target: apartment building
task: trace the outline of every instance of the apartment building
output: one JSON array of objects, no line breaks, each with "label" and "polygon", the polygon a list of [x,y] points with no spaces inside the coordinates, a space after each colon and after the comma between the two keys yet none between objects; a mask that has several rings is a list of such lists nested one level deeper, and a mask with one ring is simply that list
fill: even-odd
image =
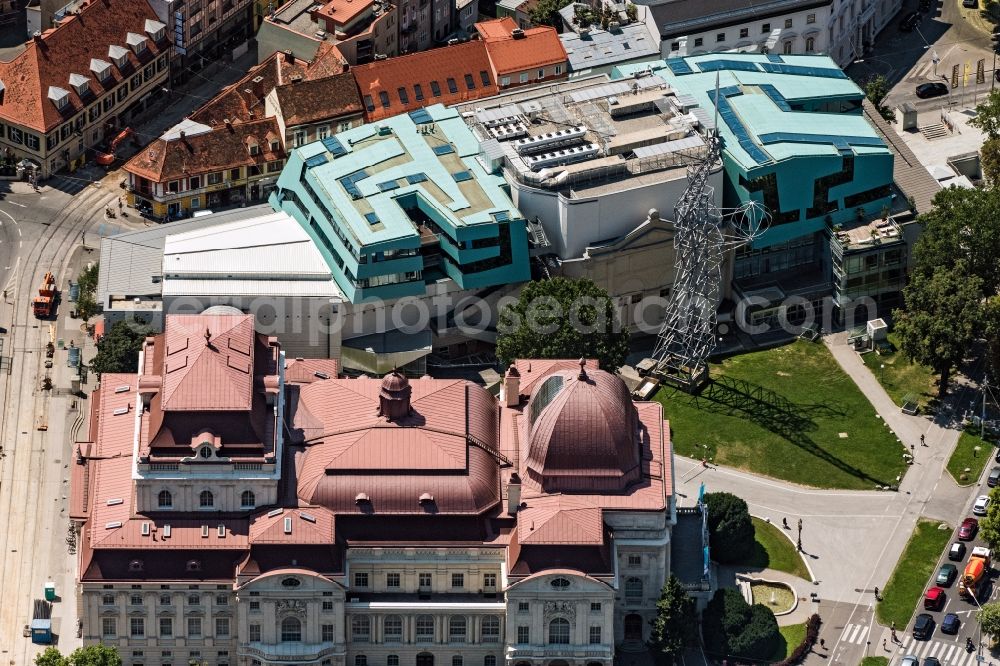
[{"label": "apartment building", "polygon": [[27,159],[36,165],[42,179],[67,166],[72,169],[94,156],[94,150],[108,141],[160,96],[168,77],[169,36],[165,24],[159,21],[151,5],[145,0],[99,0],[80,6],[77,12],[64,18],[59,26],[34,36],[19,55],[9,62],[0,62],[0,148],[7,157],[17,160]]},{"label": "apartment building", "polygon": [[[200,661],[216,664],[302,664],[414,666],[578,663],[610,666],[617,651],[643,650],[660,589],[671,569],[671,537],[675,516],[669,429],[658,403],[633,403],[623,382],[589,361],[520,360],[506,372],[500,399],[463,380],[409,379],[396,371],[381,379],[338,379],[336,361],[287,359],[275,340],[254,334],[250,315],[167,316],[165,333],[147,340],[137,373],[106,375],[92,403],[93,424],[73,466],[71,516],[80,529],[80,577],[84,644],[114,644],[128,666]],[[274,475],[295,469],[273,495]],[[697,539],[687,547],[699,557],[707,544]]]},{"label": "apartment building", "polygon": [[362,122],[361,103],[352,74],[344,72],[343,62],[335,47],[325,46],[310,63],[287,53],[274,54],[166,133],[126,163],[128,202],[152,217],[174,219],[198,210],[266,200],[282,170],[287,148],[325,137]]},{"label": "apartment building", "polygon": [[724,0],[679,0],[674,2],[639,2],[649,7],[660,30],[664,57],[680,57],[726,51],[788,55],[811,54],[827,54],[843,68],[862,55],[902,6],[901,0],[755,0],[735,6]]},{"label": "apartment building", "polygon": [[493,70],[494,79],[501,90],[519,86],[534,85],[565,78],[568,73],[568,61],[566,52],[555,29],[547,26],[524,29],[519,28],[511,17],[476,23],[475,28],[485,43]]}]

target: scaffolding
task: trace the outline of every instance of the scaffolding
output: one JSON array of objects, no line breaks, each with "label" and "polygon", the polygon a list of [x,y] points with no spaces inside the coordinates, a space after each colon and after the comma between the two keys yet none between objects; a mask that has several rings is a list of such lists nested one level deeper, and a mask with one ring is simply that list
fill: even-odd
[{"label": "scaffolding", "polygon": [[679,199],[674,212],[675,279],[652,358],[645,365],[664,381],[693,392],[708,380],[707,359],[714,350],[716,341],[716,313],[719,305],[722,279],[721,268],[726,253],[738,247],[751,242],[767,228],[771,217],[762,205],[751,200],[738,208],[726,211],[717,207],[714,202],[714,189],[709,183],[709,177],[720,165],[721,144],[717,131],[712,131],[707,138],[708,149],[705,157],[688,167],[688,186]]}]

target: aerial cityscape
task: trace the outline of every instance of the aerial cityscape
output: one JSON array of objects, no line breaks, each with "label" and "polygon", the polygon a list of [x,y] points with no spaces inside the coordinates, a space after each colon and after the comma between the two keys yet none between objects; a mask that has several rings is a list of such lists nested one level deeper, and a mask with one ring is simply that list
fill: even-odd
[{"label": "aerial cityscape", "polygon": [[14,666],[1000,666],[1000,442],[1000,1],[984,0],[71,0],[0,0],[0,664]]}]

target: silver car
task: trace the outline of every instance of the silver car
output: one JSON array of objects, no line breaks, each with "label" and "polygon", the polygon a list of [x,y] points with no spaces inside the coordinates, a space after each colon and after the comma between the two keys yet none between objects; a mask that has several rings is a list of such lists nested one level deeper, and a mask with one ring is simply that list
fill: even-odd
[{"label": "silver car", "polygon": [[899,666],[919,666],[919,658],[914,655],[907,655],[903,657],[899,663]]},{"label": "silver car", "polygon": [[989,496],[985,495],[981,495],[977,497],[972,510],[973,514],[979,516],[986,516],[990,502]]}]

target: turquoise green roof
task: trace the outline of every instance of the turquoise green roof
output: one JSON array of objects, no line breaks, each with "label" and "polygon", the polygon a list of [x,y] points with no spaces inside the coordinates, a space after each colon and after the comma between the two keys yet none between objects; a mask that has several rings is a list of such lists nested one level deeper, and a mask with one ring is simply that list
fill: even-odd
[{"label": "turquoise green roof", "polygon": [[[721,53],[621,66],[612,73],[613,78],[629,77],[650,67],[681,95],[690,95],[713,119],[718,112],[717,123],[727,154],[747,172],[795,157],[822,155],[838,156],[852,150],[856,154],[891,154],[884,143],[860,112],[845,112],[840,108],[828,110],[841,104],[859,104],[865,94],[826,56],[787,56]],[[714,101],[717,85],[722,102],[717,109]]]},{"label": "turquoise green roof", "polygon": [[411,202],[416,193],[436,214],[431,217],[457,228],[496,224],[494,214],[506,214],[511,218],[520,216],[504,190],[502,177],[487,173],[475,158],[479,151],[479,143],[458,113],[439,104],[411,114],[402,114],[338,133],[334,139],[314,142],[293,151],[305,163],[306,179],[327,208],[333,212],[341,227],[362,248],[419,237],[416,226],[400,202]]}]

